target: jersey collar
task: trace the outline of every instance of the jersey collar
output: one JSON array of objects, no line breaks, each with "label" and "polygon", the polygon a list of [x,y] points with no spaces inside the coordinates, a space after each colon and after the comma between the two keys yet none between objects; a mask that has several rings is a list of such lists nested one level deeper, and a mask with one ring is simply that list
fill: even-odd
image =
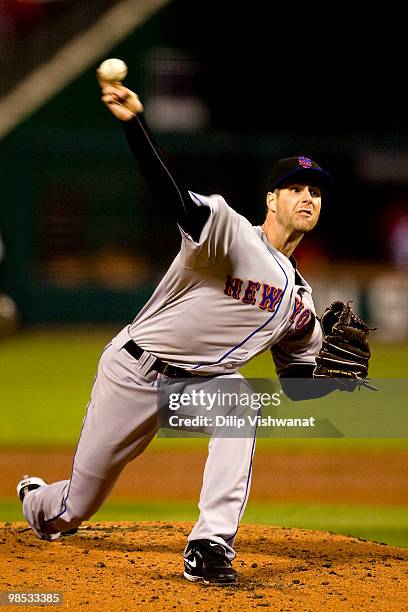
[{"label": "jersey collar", "polygon": [[255,231],[259,236],[269,251],[286,265],[290,265],[293,269],[295,276],[295,284],[299,286],[305,287],[308,292],[312,294],[312,290],[310,286],[307,282],[301,275],[297,269],[297,265],[296,260],[293,255],[288,258],[282,253],[277,249],[271,245],[267,238],[265,233],[260,225],[258,226],[253,226]]}]

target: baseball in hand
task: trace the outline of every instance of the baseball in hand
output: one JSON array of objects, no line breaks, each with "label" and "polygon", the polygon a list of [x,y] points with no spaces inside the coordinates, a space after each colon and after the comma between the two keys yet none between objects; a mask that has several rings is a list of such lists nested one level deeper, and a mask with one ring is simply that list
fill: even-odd
[{"label": "baseball in hand", "polygon": [[126,63],[123,60],[115,58],[111,58],[102,62],[99,67],[97,73],[99,79],[108,83],[121,83],[125,78],[127,74],[128,70]]}]

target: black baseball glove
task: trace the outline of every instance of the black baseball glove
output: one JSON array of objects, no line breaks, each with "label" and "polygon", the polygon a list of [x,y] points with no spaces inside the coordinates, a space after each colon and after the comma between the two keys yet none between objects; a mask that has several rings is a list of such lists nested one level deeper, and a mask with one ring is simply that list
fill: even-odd
[{"label": "black baseball glove", "polygon": [[377,390],[367,383],[368,366],[371,353],[367,338],[369,333],[369,329],[365,322],[354,314],[349,303],[345,304],[339,301],[335,301],[324,312],[320,320],[323,334],[323,341],[322,346],[316,358],[316,366],[312,376],[317,379],[328,378],[338,378],[338,388],[351,391],[362,385]]}]

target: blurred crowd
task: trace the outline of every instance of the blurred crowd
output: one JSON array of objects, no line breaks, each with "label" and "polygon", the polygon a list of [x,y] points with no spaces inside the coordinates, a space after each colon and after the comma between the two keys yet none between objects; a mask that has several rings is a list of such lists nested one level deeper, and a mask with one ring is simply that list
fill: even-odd
[{"label": "blurred crowd", "polygon": [[[70,12],[81,7],[84,15],[89,14],[91,16],[108,6],[114,3],[114,0],[100,0],[96,3],[90,3],[87,8],[87,3],[82,3],[75,0],[0,0],[0,48],[5,49],[16,39],[21,38],[37,28],[39,25],[47,23],[57,15],[62,14],[66,17],[69,17]],[[60,34],[63,34],[63,28],[60,28]]]},{"label": "blurred crowd", "polygon": [[69,2],[65,0],[0,0],[0,69],[2,77],[0,84],[0,95],[5,93],[39,61],[43,59],[41,52],[37,60],[36,54],[37,42],[42,41],[38,46],[39,50],[47,46],[47,34],[52,37],[52,29],[48,28],[49,19],[57,12],[62,11]]},{"label": "blurred crowd", "polygon": [[0,96],[8,93],[19,80],[23,78],[39,64],[47,60],[62,45],[94,22],[94,20],[117,0],[100,0],[88,3],[75,0],[0,0],[0,72],[2,76],[0,80]]},{"label": "blurred crowd", "polygon": [[64,0],[1,0],[0,7],[0,42],[3,44],[9,42],[10,38],[19,35],[35,25],[35,23],[44,18],[48,11],[51,10],[54,4],[62,2]]}]

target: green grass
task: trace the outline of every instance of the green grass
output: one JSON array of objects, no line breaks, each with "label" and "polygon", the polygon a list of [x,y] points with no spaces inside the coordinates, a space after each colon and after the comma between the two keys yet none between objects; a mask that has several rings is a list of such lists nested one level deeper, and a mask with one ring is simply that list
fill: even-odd
[{"label": "green grass", "polygon": [[[94,378],[99,356],[104,346],[118,330],[105,328],[99,329],[73,328],[64,330],[34,330],[22,332],[0,344],[0,415],[1,419],[0,442],[2,446],[37,447],[73,447],[77,439]],[[329,449],[333,447],[340,448],[393,449],[408,448],[408,440],[330,440],[326,439],[306,440],[260,440],[258,448],[315,448]],[[370,374],[374,377],[405,377],[408,358],[408,344],[373,346],[373,355]],[[273,366],[269,352],[265,353],[241,370],[247,378],[272,377]],[[197,448],[207,445],[206,439],[184,440],[159,439],[153,443],[153,448]]]},{"label": "green grass", "polygon": [[[254,502],[249,501],[242,523],[272,525],[290,527],[298,527],[347,535],[408,548],[408,507],[397,507],[301,504],[277,504]],[[198,514],[196,505],[191,502],[178,503],[166,502],[148,502],[144,503],[128,502],[107,502],[97,514],[93,517],[92,521],[196,521]],[[0,504],[0,521],[11,521],[24,520],[19,502],[2,500]]]},{"label": "green grass", "polygon": [[[74,448],[80,429],[100,353],[116,330],[108,329],[87,330],[76,328],[65,330],[34,330],[21,333],[0,344],[0,443],[3,447],[57,447]],[[247,523],[269,524],[331,531],[408,547],[408,508],[398,507],[393,508],[361,506],[295,504],[265,504],[250,501],[243,521]],[[302,453],[311,450],[325,452],[355,450],[370,452],[400,452],[408,450],[408,439],[258,439],[257,453],[287,450]],[[198,517],[195,503],[139,502],[134,502],[107,502],[92,519],[96,521],[146,520],[193,521]],[[373,346],[373,356],[370,374],[374,377],[402,378],[406,376],[406,364],[408,360],[408,344]],[[156,438],[151,445],[152,450],[189,450],[204,449],[209,441],[204,438],[186,439]],[[270,354],[265,354],[246,366],[242,371],[247,378],[270,377],[274,371]],[[24,520],[18,500],[0,500],[0,520],[7,521]]]},{"label": "green grass", "polygon": [[265,504],[250,501],[243,521],[250,524],[271,524],[289,527],[300,527],[313,530],[328,531],[339,534],[348,535],[399,546],[408,547],[408,520],[407,507],[396,507],[336,505],[304,504]]},{"label": "green grass", "polygon": [[72,445],[78,435],[95,374],[99,355],[111,336],[105,332],[89,332],[80,329],[63,331],[33,331],[19,334],[0,345],[0,406],[2,422],[0,442],[4,445],[35,446],[55,445],[60,446]]}]

